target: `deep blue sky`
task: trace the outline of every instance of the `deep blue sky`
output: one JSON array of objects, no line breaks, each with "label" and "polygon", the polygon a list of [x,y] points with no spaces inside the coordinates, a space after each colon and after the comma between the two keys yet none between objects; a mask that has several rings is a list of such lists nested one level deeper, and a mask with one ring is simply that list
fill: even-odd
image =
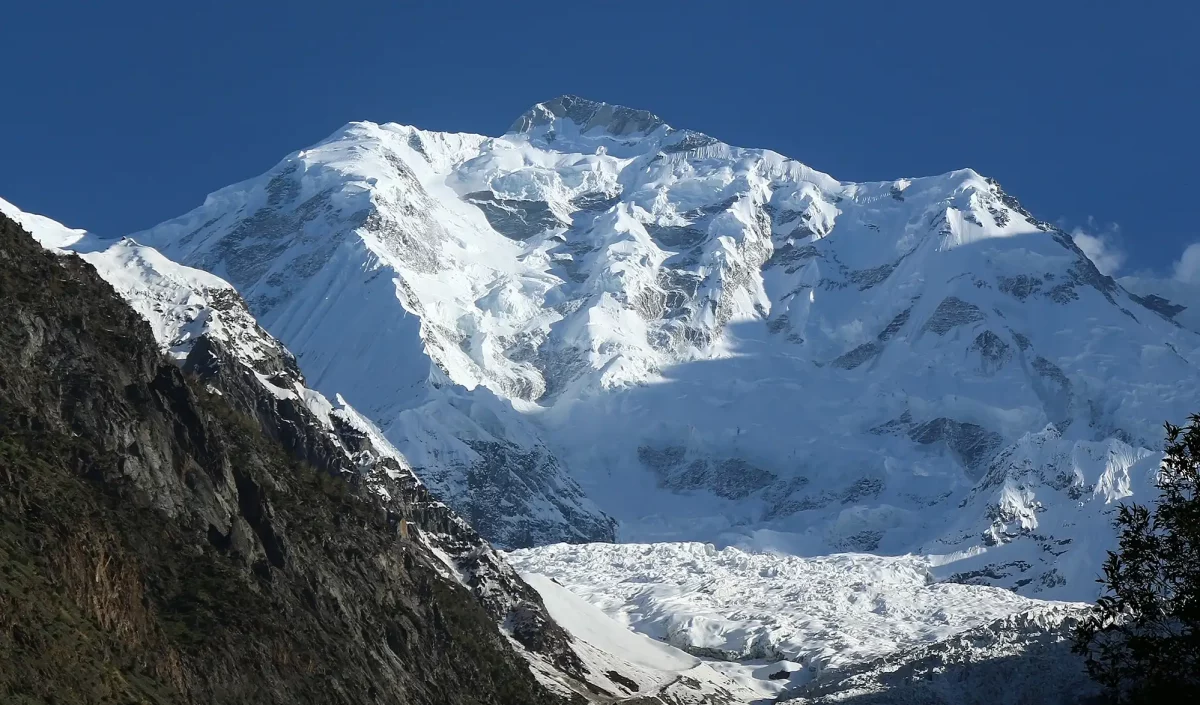
[{"label": "deep blue sky", "polygon": [[996,178],[1040,218],[1102,230],[1119,223],[1115,244],[1131,254],[1126,270],[1148,266],[1165,269],[1186,244],[1200,240],[1195,164],[1200,156],[1200,12],[1192,2],[959,1],[865,2],[486,2],[171,2],[15,0],[5,4],[0,55],[0,195],[23,208],[107,235],[126,234],[182,213],[219,187],[261,173],[289,152],[319,140],[349,120],[396,121],[429,129],[500,134],[529,105],[565,92],[651,110],[676,126],[702,130],[733,144],[772,148],[845,180],[874,180],[933,174],[967,165]]}]

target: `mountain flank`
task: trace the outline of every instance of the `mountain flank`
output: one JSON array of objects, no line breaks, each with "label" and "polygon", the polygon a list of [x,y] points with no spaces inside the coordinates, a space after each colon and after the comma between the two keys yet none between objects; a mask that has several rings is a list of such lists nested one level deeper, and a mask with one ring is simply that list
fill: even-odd
[{"label": "mountain flank", "polygon": [[147,325],[82,258],[47,253],[8,217],[0,220],[0,700],[21,703],[555,703],[470,591],[444,575],[444,567],[398,513],[350,474],[324,471],[265,433],[258,419],[233,405],[219,389],[163,357]]}]

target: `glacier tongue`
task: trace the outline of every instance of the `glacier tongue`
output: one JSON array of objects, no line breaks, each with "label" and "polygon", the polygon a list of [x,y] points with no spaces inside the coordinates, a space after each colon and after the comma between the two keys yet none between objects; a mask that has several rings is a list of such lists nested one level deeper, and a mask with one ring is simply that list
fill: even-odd
[{"label": "glacier tongue", "polygon": [[906,648],[937,641],[1010,615],[1046,608],[1068,613],[1081,605],[1031,600],[1004,589],[934,582],[928,560],[913,556],[885,557],[866,554],[838,554],[809,559],[770,553],[750,553],[731,547],[719,550],[709,543],[659,543],[655,544],[619,544],[555,545],[510,552],[507,559],[521,572],[544,575],[600,607],[619,623],[693,654],[727,660],[758,659],[802,663],[812,676],[829,667],[869,661]]}]

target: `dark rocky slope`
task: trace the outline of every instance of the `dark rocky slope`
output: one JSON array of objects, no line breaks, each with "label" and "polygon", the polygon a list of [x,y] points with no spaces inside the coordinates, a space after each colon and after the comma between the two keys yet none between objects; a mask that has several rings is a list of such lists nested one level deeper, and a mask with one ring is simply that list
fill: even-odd
[{"label": "dark rocky slope", "polygon": [[81,259],[48,254],[8,219],[0,217],[0,701],[27,703],[554,703],[472,593],[440,573],[434,555],[405,529],[403,508],[386,506],[355,474],[343,472],[317,439],[295,426],[266,429],[251,404],[182,370],[161,356],[146,324]]},{"label": "dark rocky slope", "polygon": [[230,290],[228,297],[212,300],[213,307],[243,322],[243,338],[230,347],[230,338],[206,333],[197,339],[182,364],[185,374],[202,383],[207,390],[216,390],[227,404],[255,421],[263,433],[283,446],[290,456],[356,487],[369,486],[373,501],[382,505],[392,526],[428,547],[438,550],[452,565],[451,576],[468,589],[494,621],[513,636],[543,670],[548,669],[568,688],[589,690],[587,672],[572,647],[570,637],[548,614],[540,597],[467,522],[434,497],[408,466],[400,462],[393,449],[347,415],[325,412],[320,417],[296,395],[277,391],[307,389],[307,383],[291,353],[256,324],[238,295]]}]

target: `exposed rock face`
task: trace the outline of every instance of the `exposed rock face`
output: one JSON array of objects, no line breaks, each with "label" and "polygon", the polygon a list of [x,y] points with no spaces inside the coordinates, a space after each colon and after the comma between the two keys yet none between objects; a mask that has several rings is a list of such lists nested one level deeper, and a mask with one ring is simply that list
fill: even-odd
[{"label": "exposed rock face", "polygon": [[660,127],[670,131],[661,118],[649,112],[599,102],[571,95],[564,95],[548,102],[539,104],[520,117],[510,128],[510,132],[527,132],[534,128],[551,124],[556,118],[568,120],[578,126],[581,131],[598,130],[617,137],[650,132]]},{"label": "exposed rock face", "polygon": [[732,458],[717,459],[703,456],[690,458],[686,448],[682,446],[670,446],[663,448],[643,446],[638,449],[639,458],[646,467],[657,474],[663,486],[676,490],[706,489],[721,497],[732,499],[743,498],[772,484],[777,478],[769,472],[754,467],[742,459]]},{"label": "exposed rock face", "polygon": [[956,297],[947,297],[940,302],[932,315],[925,324],[924,329],[931,331],[938,335],[944,335],[954,328],[983,320],[984,316],[977,306]]},{"label": "exposed rock face", "polygon": [[969,349],[979,355],[979,371],[985,374],[996,374],[1012,357],[1012,346],[1006,342],[998,335],[989,330],[985,330],[976,337]]},{"label": "exposed rock face", "polygon": [[[12,697],[54,702],[503,703],[557,702],[535,679],[485,606],[453,577],[422,535],[437,532],[471,543],[473,535],[428,496],[386,473],[364,474],[347,462],[346,449],[362,451],[361,434],[347,428],[318,433],[301,406],[272,405],[255,392],[255,371],[231,361],[215,340],[194,345],[186,366],[198,379],[163,357],[146,323],[81,259],[48,254],[6,217],[0,219],[0,491],[0,576],[0,691]],[[283,359],[262,363],[283,375],[295,373]]]},{"label": "exposed rock face", "polygon": [[1187,306],[1179,304],[1176,304],[1165,298],[1156,294],[1151,294],[1144,296],[1139,296],[1133,293],[1130,297],[1146,308],[1153,311],[1172,321],[1180,312],[1186,310]]},{"label": "exposed rock face", "polygon": [[[507,631],[536,657],[561,670],[568,677],[584,676],[567,635],[548,617],[538,597],[469,524],[433,497],[390,446],[349,408],[329,412],[322,418],[299,395],[292,396],[268,392],[260,375],[277,390],[304,389],[304,380],[289,353],[275,343],[272,347],[274,354],[247,364],[229,351],[216,335],[205,335],[198,339],[181,368],[218,393],[231,407],[257,421],[265,435],[285,448],[289,455],[328,475],[342,478],[371,492],[388,513],[390,523],[398,528],[401,522],[408,537],[440,552],[449,563],[447,575],[468,588],[496,625]],[[275,342],[263,333],[265,341]]]},{"label": "exposed rock face", "polygon": [[1003,439],[999,434],[990,431],[976,424],[960,422],[941,417],[911,428],[908,435],[913,440],[923,445],[928,445],[943,442],[972,474],[981,475],[980,469],[1003,444]]}]

